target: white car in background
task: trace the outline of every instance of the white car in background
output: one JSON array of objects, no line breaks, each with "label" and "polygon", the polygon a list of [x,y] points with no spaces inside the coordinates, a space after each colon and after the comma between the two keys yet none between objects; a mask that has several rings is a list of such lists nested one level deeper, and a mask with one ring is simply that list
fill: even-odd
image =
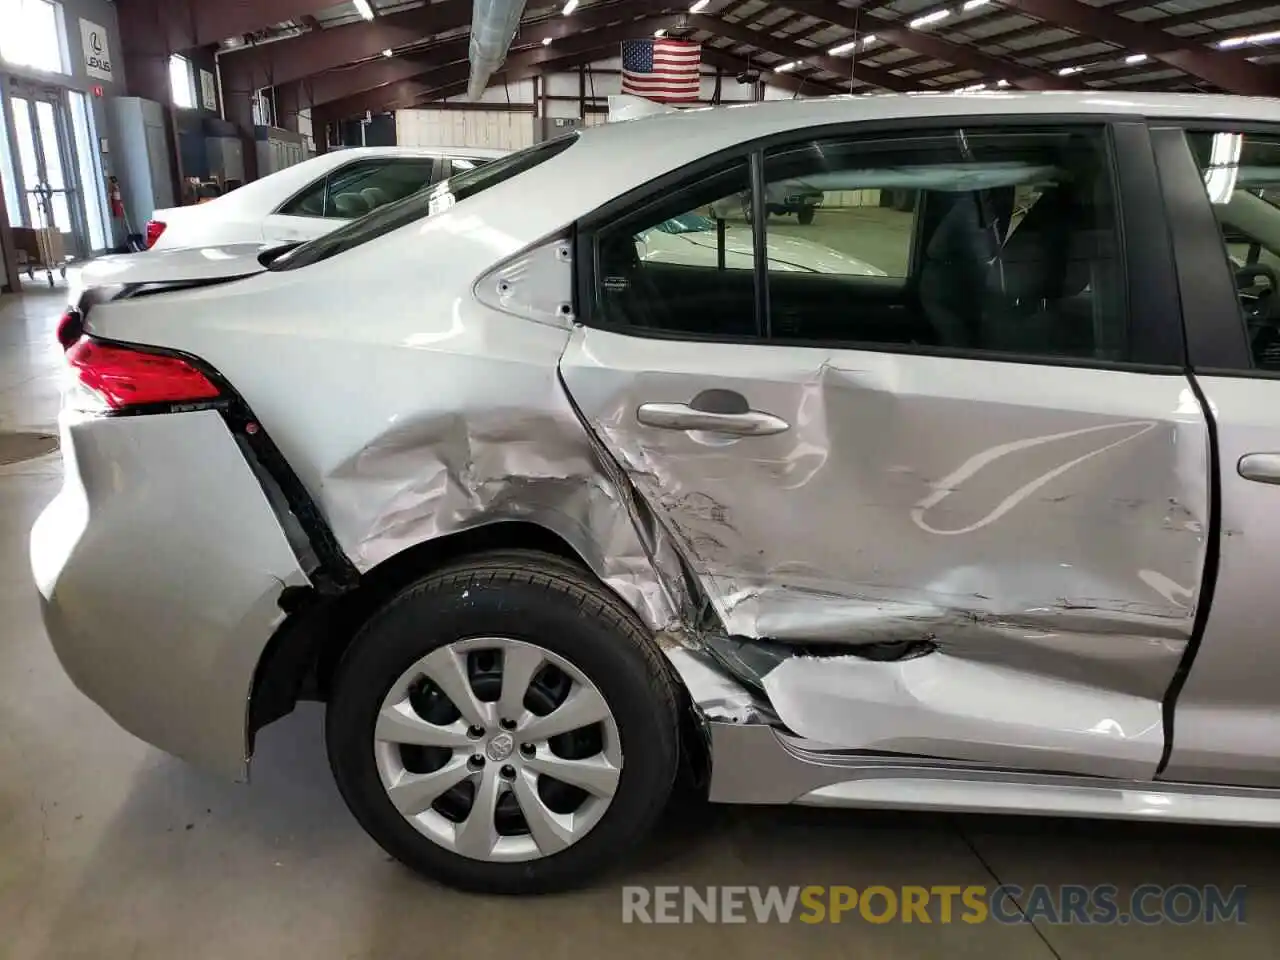
[{"label": "white car in background", "polygon": [[245,241],[302,241],[314,239],[381,206],[504,155],[507,151],[489,148],[445,148],[365,147],[339,150],[324,154],[251,182],[223,196],[197,205],[156,210],[144,230],[148,250],[186,248]]}]

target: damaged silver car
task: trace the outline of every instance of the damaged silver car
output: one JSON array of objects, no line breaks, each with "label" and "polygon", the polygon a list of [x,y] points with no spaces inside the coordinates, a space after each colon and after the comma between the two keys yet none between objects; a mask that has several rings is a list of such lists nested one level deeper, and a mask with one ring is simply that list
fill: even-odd
[{"label": "damaged silver car", "polygon": [[[61,421],[65,485],[33,529],[30,555],[49,635],[70,678],[126,729],[169,752],[234,777],[246,775],[256,732],[307,698],[326,702],[328,756],[344,799],[373,839],[411,867],[463,889],[533,893],[585,883],[649,831],[682,772],[718,802],[900,807],[1269,824],[1280,821],[1280,657],[1269,636],[1280,610],[1272,575],[1280,566],[1280,208],[1280,102],[1189,96],[995,93],[829,99],[674,112],[550,140],[462,174],[303,245],[210,247],[92,263],[59,329],[69,378]],[[771,187],[801,182],[814,192],[810,224],[769,215]],[[639,248],[672,220],[698,223],[698,241]]]}]

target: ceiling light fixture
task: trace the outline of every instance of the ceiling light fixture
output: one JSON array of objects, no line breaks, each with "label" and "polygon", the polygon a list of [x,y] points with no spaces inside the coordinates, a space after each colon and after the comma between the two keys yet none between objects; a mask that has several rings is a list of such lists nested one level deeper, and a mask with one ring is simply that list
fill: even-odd
[{"label": "ceiling light fixture", "polygon": [[1232,37],[1221,41],[1216,45],[1221,49],[1227,49],[1248,44],[1267,44],[1280,39],[1280,31],[1271,31],[1252,35]]},{"label": "ceiling light fixture", "polygon": [[562,14],[566,16],[572,14],[579,4],[579,0],[567,0],[562,10]]},{"label": "ceiling light fixture", "polygon": [[689,12],[695,14],[700,12],[709,4],[710,0],[696,0],[689,9]]},{"label": "ceiling light fixture", "polygon": [[393,56],[393,50],[389,48],[382,50],[382,57],[389,58]]},{"label": "ceiling light fixture", "polygon": [[370,4],[369,0],[354,0],[354,4],[358,12],[363,19],[370,21],[374,19],[375,14]]},{"label": "ceiling light fixture", "polygon": [[1137,53],[1125,57],[1124,62],[1128,64],[1136,64],[1144,62],[1148,59],[1148,55],[1141,53]]},{"label": "ceiling light fixture", "polygon": [[1059,76],[1066,76],[1081,72],[1084,68],[1080,66],[1068,66],[1059,69],[1057,72]]},{"label": "ceiling light fixture", "polygon": [[545,37],[542,41],[542,46],[549,46],[552,42],[552,37]]},{"label": "ceiling light fixture", "polygon": [[774,72],[781,73],[793,70],[800,65],[800,61],[791,61],[772,68]]},{"label": "ceiling light fixture", "polygon": [[986,82],[981,82],[959,88],[958,92],[973,92],[985,90],[987,86]]},{"label": "ceiling light fixture", "polygon": [[658,29],[654,31],[654,35],[656,38],[666,36],[666,29]]},{"label": "ceiling light fixture", "polygon": [[875,34],[867,34],[863,39],[863,43],[864,47],[876,41],[877,38]]},{"label": "ceiling light fixture", "polygon": [[943,20],[951,15],[950,9],[940,9],[912,20],[908,23],[908,27],[914,29]]},{"label": "ceiling light fixture", "polygon": [[839,45],[828,50],[828,55],[833,56],[838,56],[852,51],[857,47],[858,41],[854,40]]},{"label": "ceiling light fixture", "polygon": [[1002,88],[1006,88],[1011,85],[1010,81],[1006,79],[1001,79],[997,81],[997,86]]},{"label": "ceiling light fixture", "polygon": [[962,8],[966,12],[986,5],[992,1],[990,0],[966,0]]}]

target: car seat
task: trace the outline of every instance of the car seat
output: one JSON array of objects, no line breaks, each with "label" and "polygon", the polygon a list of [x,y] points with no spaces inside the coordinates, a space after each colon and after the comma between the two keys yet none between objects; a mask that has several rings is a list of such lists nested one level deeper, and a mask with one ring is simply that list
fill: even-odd
[{"label": "car seat", "polygon": [[[976,191],[956,194],[925,247],[918,283],[917,294],[925,316],[934,329],[939,345],[953,347],[979,347],[986,282],[992,265],[998,256],[1000,240],[998,226],[984,209],[980,194]],[[947,194],[933,194],[941,200]]]},{"label": "car seat", "polygon": [[[1061,184],[1044,190],[990,267],[980,324],[980,346],[986,349],[1017,353],[1093,354],[1098,335],[1094,328],[1094,300],[1102,300],[1114,260],[1108,255],[1109,232],[1093,229],[1090,220],[1091,207],[1072,184]],[[1092,295],[1072,305],[1072,301],[1088,289]]]},{"label": "car seat", "polygon": [[391,198],[389,194],[381,188],[377,187],[366,187],[359,192],[368,205],[369,211],[375,210],[384,205],[390,202]]},{"label": "car seat", "polygon": [[350,192],[338,194],[334,198],[333,207],[335,215],[340,218],[353,219],[363,216],[371,211],[367,200],[359,193]]}]

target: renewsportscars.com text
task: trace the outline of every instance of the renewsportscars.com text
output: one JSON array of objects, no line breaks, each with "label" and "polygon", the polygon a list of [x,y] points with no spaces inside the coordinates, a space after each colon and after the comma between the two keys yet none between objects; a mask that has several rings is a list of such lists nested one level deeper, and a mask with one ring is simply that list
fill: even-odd
[{"label": "renewsportscars.com text", "polygon": [[923,924],[965,923],[1114,925],[1201,924],[1245,923],[1246,888],[1184,885],[1164,886],[1148,884],[1123,892],[1115,885],[997,886],[968,885],[900,886],[715,886],[711,887],[633,886],[622,887],[622,918],[624,923],[839,923],[843,922]]}]

